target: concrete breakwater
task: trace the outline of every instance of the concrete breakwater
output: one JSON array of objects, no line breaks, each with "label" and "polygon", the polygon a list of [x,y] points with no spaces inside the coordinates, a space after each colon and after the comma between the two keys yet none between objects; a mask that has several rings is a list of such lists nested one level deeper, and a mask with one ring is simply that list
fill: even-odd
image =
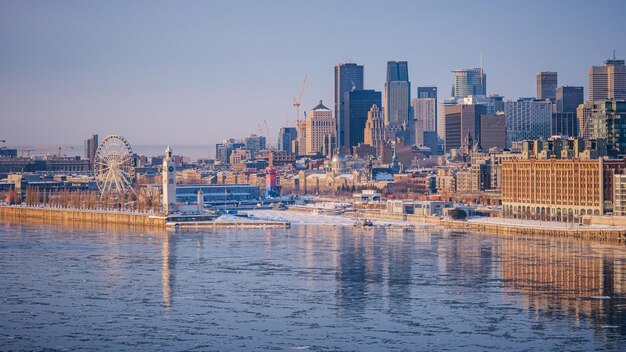
[{"label": "concrete breakwater", "polygon": [[471,221],[440,219],[439,217],[408,214],[390,214],[386,213],[362,211],[363,212],[351,212],[343,214],[355,218],[363,218],[385,220],[403,221],[420,224],[436,225],[446,227],[453,229],[460,229],[487,233],[513,235],[530,235],[560,237],[575,238],[626,243],[626,228],[622,226],[607,227],[581,226],[575,226],[570,228],[558,227],[528,227],[521,226],[511,223],[483,223],[476,221]]},{"label": "concrete breakwater", "polygon": [[289,222],[279,221],[206,221],[204,222],[170,222],[166,223],[167,227],[184,229],[219,228],[290,228],[291,224]]},{"label": "concrete breakwater", "polygon": [[622,243],[626,243],[626,230],[622,228],[587,228],[583,227],[561,228],[548,228],[526,227],[515,226],[514,224],[493,224],[452,220],[451,220],[440,220],[440,225],[452,228],[460,228],[468,230],[489,233],[511,235],[523,235],[561,237],[585,239],[603,241],[608,241]]},{"label": "concrete breakwater", "polygon": [[165,227],[165,218],[145,213],[130,213],[106,211],[71,209],[23,207],[15,206],[0,206],[0,219],[10,218],[17,219],[49,219],[58,220],[66,222],[86,222],[108,224],[114,224],[140,226],[161,227]]},{"label": "concrete breakwater", "polygon": [[238,221],[234,220],[228,221],[217,220],[207,221],[187,221],[183,222],[169,221],[165,216],[145,213],[129,213],[109,211],[84,210],[76,209],[44,208],[9,206],[0,206],[0,219],[11,219],[23,221],[36,221],[47,220],[65,223],[86,223],[128,226],[163,228],[169,227],[182,228],[289,228],[291,223],[282,221]]}]

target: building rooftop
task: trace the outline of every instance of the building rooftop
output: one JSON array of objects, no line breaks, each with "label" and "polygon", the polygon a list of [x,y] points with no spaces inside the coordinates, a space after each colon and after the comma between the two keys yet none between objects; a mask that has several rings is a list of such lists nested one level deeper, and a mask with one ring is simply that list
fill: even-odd
[{"label": "building rooftop", "polygon": [[322,104],[322,100],[319,100],[319,104],[312,109],[313,110],[331,110]]}]

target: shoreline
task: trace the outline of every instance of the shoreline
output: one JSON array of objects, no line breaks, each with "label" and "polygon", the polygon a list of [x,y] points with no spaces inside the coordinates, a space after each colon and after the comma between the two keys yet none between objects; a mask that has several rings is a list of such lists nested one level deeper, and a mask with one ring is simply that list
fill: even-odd
[{"label": "shoreline", "polygon": [[[261,219],[283,220],[298,224],[297,218],[301,220],[302,224],[315,224],[327,219],[344,219],[344,222],[336,225],[353,226],[355,221],[359,219],[369,219],[384,226],[388,224],[399,226],[414,225],[419,228],[436,227],[447,228],[452,230],[473,231],[498,235],[512,235],[575,238],[602,241],[608,241],[626,244],[626,226],[598,225],[575,225],[566,223],[544,222],[498,218],[472,218],[464,220],[441,219],[437,217],[424,216],[411,214],[391,214],[371,211],[349,212],[340,215],[322,214],[313,214],[313,208],[308,212],[299,207],[296,211],[257,210],[249,212],[254,215],[259,214]],[[316,223],[315,218],[320,219]]]},{"label": "shoreline", "polygon": [[408,229],[413,226],[419,228],[436,227],[501,235],[514,235],[574,238],[614,242],[626,244],[626,227],[607,225],[579,225],[550,222],[539,222],[524,220],[496,218],[472,218],[465,220],[440,219],[439,217],[423,216],[411,214],[394,214],[366,211],[356,211],[339,214],[314,214],[312,207],[310,213],[302,209],[281,211],[277,210],[249,210],[250,218],[219,218],[215,220],[203,222],[171,222],[163,215],[147,213],[128,213],[122,212],[56,208],[44,208],[9,206],[0,206],[0,219],[12,219],[22,221],[34,220],[67,223],[83,223],[101,225],[129,226],[143,228],[175,229],[232,228],[287,228],[296,225],[354,226],[356,219],[375,219],[375,227],[382,227]]}]

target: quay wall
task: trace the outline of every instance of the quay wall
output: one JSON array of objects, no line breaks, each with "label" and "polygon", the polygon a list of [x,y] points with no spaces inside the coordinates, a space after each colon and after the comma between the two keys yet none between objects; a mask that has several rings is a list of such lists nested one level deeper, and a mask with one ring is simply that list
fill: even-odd
[{"label": "quay wall", "polygon": [[[511,235],[564,237],[617,242],[626,244],[626,230],[623,228],[573,228],[569,229],[557,228],[544,228],[522,227],[505,224],[494,224],[474,222],[470,222],[459,220],[446,220],[433,216],[427,216],[411,214],[396,214],[376,212],[361,211],[363,212],[350,212],[344,214],[356,218],[363,218],[385,220],[405,221],[422,224],[429,224],[442,226],[454,229],[460,229],[487,233]],[[616,219],[613,217],[596,217],[594,216],[590,223],[596,225],[626,226],[626,218],[622,219]]]},{"label": "quay wall", "polygon": [[8,218],[19,219],[44,219],[59,220],[69,222],[87,222],[107,224],[136,225],[134,226],[152,226],[165,227],[165,217],[155,217],[145,213],[128,213],[104,211],[69,209],[7,206],[0,206],[0,219]]},{"label": "quay wall", "polygon": [[620,243],[626,243],[626,230],[617,228],[616,229],[604,228],[573,228],[569,229],[557,228],[547,228],[519,227],[511,225],[501,224],[493,224],[481,223],[453,220],[441,220],[440,225],[455,228],[462,228],[467,230],[497,234],[514,235],[530,235],[560,237],[575,238],[604,241],[616,241]]}]

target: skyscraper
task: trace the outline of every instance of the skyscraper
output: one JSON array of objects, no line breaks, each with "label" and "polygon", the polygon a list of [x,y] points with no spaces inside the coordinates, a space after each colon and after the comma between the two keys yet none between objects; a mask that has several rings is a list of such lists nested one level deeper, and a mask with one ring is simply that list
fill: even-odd
[{"label": "skyscraper", "polygon": [[84,158],[88,160],[89,160],[89,169],[93,171],[95,159],[95,155],[99,144],[98,139],[98,134],[93,134],[89,139],[85,140],[84,145]]},{"label": "skyscraper", "polygon": [[543,138],[544,139],[550,137],[552,125],[552,114],[551,103],[544,100],[539,100],[531,98],[521,98],[516,101],[509,101],[505,102],[505,109],[507,133],[507,146],[510,147],[512,142]]},{"label": "skyscraper", "polygon": [[577,107],[576,114],[578,123],[579,131],[579,137],[585,139],[589,139],[591,135],[591,116],[593,108],[593,102],[587,101]]},{"label": "skyscraper", "polygon": [[625,61],[613,58],[605,61],[603,66],[593,66],[589,68],[589,100],[592,102],[598,100],[607,100],[611,99],[620,100],[626,100],[626,70]]},{"label": "skyscraper", "polygon": [[422,87],[417,87],[417,98],[432,98],[437,99],[437,87],[433,86],[420,86]]},{"label": "skyscraper", "polygon": [[469,135],[475,142],[480,143],[481,133],[481,116],[487,114],[487,109],[485,105],[471,104],[459,104],[455,105],[445,106],[443,114],[445,130],[445,151],[447,152],[453,149],[460,149],[463,144],[464,139]]},{"label": "skyscraper", "polygon": [[335,86],[334,99],[334,106],[339,146],[346,146],[344,143],[346,142],[344,125],[347,125],[346,119],[342,116],[345,93],[354,90],[363,90],[364,80],[364,69],[362,65],[358,65],[354,63],[345,63],[336,65],[334,71]]},{"label": "skyscraper", "polygon": [[436,111],[437,107],[435,98],[415,98],[411,100],[411,104],[414,116],[413,128],[415,129],[415,144],[417,145],[424,144],[423,137],[423,132],[428,131],[436,132]]},{"label": "skyscraper", "polygon": [[556,106],[557,112],[564,113],[575,113],[578,106],[583,103],[584,99],[583,87],[579,86],[561,86],[556,89]]},{"label": "skyscraper", "polygon": [[400,131],[411,123],[410,120],[410,83],[408,73],[408,63],[405,61],[388,61],[387,66],[387,77],[385,85],[385,104],[384,109],[386,126],[391,131]]},{"label": "skyscraper", "polygon": [[257,136],[255,133],[244,139],[245,147],[245,149],[249,150],[251,154],[251,157],[254,158],[258,152],[265,149],[266,147],[266,137],[264,136]]},{"label": "skyscraper", "polygon": [[616,157],[620,154],[626,154],[626,125],[623,120],[626,120],[626,101],[607,100],[603,101],[595,101],[591,112],[590,131],[590,139],[607,139],[607,151],[609,156]]},{"label": "skyscraper", "polygon": [[536,92],[537,99],[542,100],[550,99],[553,103],[556,99],[556,92],[558,83],[557,72],[539,72],[536,76],[537,94]]},{"label": "skyscraper", "polygon": [[335,120],[333,117],[332,111],[323,105],[321,99],[318,105],[311,110],[306,120],[306,154],[313,155],[320,153],[330,153],[332,148],[328,147],[329,143],[333,143],[336,142],[336,129]]},{"label": "skyscraper", "polygon": [[552,123],[552,135],[556,135],[577,137],[579,134],[579,122],[576,111],[579,105],[583,103],[584,98],[583,87],[569,86],[562,86],[557,88],[556,93],[556,112],[553,112]]},{"label": "skyscraper", "polygon": [[[423,86],[417,88],[417,99],[434,99],[434,109],[430,110],[429,108],[430,114],[434,110],[434,115],[429,115],[422,119],[424,124],[424,131],[437,131],[438,122],[437,109],[437,87],[431,86]],[[413,111],[415,117],[417,113],[414,106]]]},{"label": "skyscraper", "polygon": [[453,97],[465,97],[469,95],[486,95],[486,75],[482,68],[475,68],[473,69],[461,69],[452,71],[454,75]]},{"label": "skyscraper", "polygon": [[279,132],[278,149],[285,152],[292,153],[292,147],[293,141],[297,139],[297,129],[294,127],[282,127]]},{"label": "skyscraper", "polygon": [[568,113],[558,112],[552,112],[552,122],[551,135],[578,137],[579,133],[579,125],[576,113],[566,112]]},{"label": "skyscraper", "polygon": [[364,130],[369,111],[373,105],[381,106],[381,92],[373,90],[354,90],[345,93],[344,99],[342,116],[344,116],[344,141],[340,141],[340,145],[353,147],[360,143],[364,142]]},{"label": "skyscraper", "polygon": [[484,151],[492,148],[504,149],[506,146],[506,118],[504,114],[500,114],[496,115],[480,115],[480,144]]},{"label": "skyscraper", "polygon": [[377,151],[377,155],[381,155],[382,150],[385,140],[384,118],[382,112],[375,104],[368,112],[368,116],[364,130],[364,144],[370,145],[376,147]]}]

